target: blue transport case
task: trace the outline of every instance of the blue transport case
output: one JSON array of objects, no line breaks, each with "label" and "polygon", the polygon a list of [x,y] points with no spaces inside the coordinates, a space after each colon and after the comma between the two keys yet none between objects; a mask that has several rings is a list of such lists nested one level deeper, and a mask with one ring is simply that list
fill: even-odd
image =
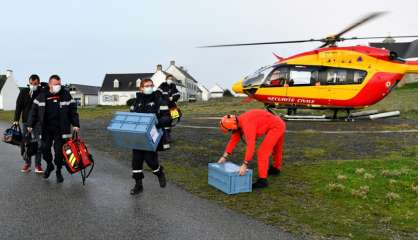
[{"label": "blue transport case", "polygon": [[142,150],[151,151],[155,151],[161,138],[163,133],[161,129],[157,129],[155,125],[159,122],[154,114],[142,113],[120,112],[116,112],[113,117],[107,129],[110,131],[117,146],[124,148]]},{"label": "blue transport case", "polygon": [[212,163],[208,163],[208,184],[222,191],[227,194],[234,194],[246,192],[252,192],[252,179],[253,171],[249,169],[245,176],[239,176],[239,170],[240,166],[230,162],[225,162],[224,164]]}]

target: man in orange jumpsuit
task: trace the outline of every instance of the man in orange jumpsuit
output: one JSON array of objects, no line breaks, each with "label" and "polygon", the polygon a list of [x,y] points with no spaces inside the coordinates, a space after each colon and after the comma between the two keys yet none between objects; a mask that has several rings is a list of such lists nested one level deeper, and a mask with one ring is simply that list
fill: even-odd
[{"label": "man in orange jumpsuit", "polygon": [[[220,122],[220,128],[224,133],[233,132],[223,156],[219,159],[218,163],[224,163],[230,154],[231,155],[238,142],[242,139],[244,140],[247,146],[244,159],[244,162],[240,168],[240,175],[245,175],[249,163],[252,159],[255,151],[256,142],[256,138],[266,135],[257,152],[258,164],[258,173],[259,179],[253,185],[254,189],[267,187],[268,185],[267,179],[268,175],[279,175],[282,164],[282,154],[285,135],[285,124],[283,120],[269,112],[264,110],[250,110],[237,117],[233,115],[227,115],[222,118]],[[274,161],[273,165],[269,167],[269,159],[272,152]]]}]

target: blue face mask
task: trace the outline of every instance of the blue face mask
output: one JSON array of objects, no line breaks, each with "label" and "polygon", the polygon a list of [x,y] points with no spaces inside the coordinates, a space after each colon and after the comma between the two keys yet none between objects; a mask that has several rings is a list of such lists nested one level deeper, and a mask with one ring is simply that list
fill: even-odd
[{"label": "blue face mask", "polygon": [[147,95],[148,95],[153,93],[153,87],[144,87],[143,89],[143,93]]}]

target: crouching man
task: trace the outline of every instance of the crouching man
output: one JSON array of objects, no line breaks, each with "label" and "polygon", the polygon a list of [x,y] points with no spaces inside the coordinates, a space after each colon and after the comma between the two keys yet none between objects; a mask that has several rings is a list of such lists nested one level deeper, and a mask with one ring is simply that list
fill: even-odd
[{"label": "crouching man", "polygon": [[[261,110],[250,110],[237,117],[233,115],[227,115],[222,118],[220,122],[220,128],[225,133],[232,132],[232,135],[224,153],[217,163],[224,163],[230,154],[231,155],[238,142],[242,139],[244,140],[247,146],[243,163],[240,169],[240,175],[245,175],[249,163],[252,159],[255,151],[256,141],[257,137],[265,136],[265,137],[257,152],[258,164],[258,179],[253,185],[254,189],[264,188],[268,186],[268,182],[267,179],[268,175],[279,175],[282,164],[282,155],[285,133],[285,122],[278,117],[267,111]],[[269,167],[269,157],[273,154],[274,161],[273,165]]]},{"label": "crouching man", "polygon": [[[57,183],[62,183],[64,180],[61,171],[62,167],[64,164],[62,148],[67,139],[72,137],[71,130],[71,125],[73,131],[78,132],[80,126],[76,103],[72,98],[69,92],[61,87],[61,78],[57,75],[52,75],[49,79],[48,87],[42,90],[34,101],[28,121],[28,131],[32,131],[32,128],[38,124],[41,126],[42,138],[42,155],[47,164],[44,175],[44,178],[48,178],[54,169],[53,160],[57,169],[56,171]],[[52,145],[54,149],[54,159],[51,150]]]}]

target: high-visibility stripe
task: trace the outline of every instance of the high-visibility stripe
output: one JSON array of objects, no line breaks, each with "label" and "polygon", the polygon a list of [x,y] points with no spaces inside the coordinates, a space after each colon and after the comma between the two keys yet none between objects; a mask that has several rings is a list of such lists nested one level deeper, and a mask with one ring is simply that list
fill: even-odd
[{"label": "high-visibility stripe", "polygon": [[170,148],[170,144],[164,144],[163,147],[163,149],[169,149]]},{"label": "high-visibility stripe", "polygon": [[62,138],[71,138],[72,136],[72,134],[64,134],[63,133]]},{"label": "high-visibility stripe", "polygon": [[46,103],[44,102],[39,102],[36,98],[34,101],[34,105],[35,104],[39,106],[46,106]]},{"label": "high-visibility stripe", "polygon": [[174,94],[173,95],[173,96],[178,95],[180,95],[180,93],[178,92]]},{"label": "high-visibility stripe", "polygon": [[71,103],[75,103],[75,102],[73,99],[69,101],[60,102],[60,106],[67,106],[71,104]]},{"label": "high-visibility stripe", "polygon": [[160,110],[169,110],[168,106],[160,106]]},{"label": "high-visibility stripe", "polygon": [[157,169],[151,172],[155,173],[159,171],[160,170],[160,166],[159,165],[158,169]]},{"label": "high-visibility stripe", "polygon": [[142,170],[132,170],[132,173],[142,173],[144,171]]}]

